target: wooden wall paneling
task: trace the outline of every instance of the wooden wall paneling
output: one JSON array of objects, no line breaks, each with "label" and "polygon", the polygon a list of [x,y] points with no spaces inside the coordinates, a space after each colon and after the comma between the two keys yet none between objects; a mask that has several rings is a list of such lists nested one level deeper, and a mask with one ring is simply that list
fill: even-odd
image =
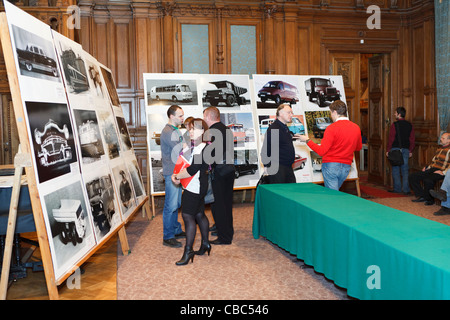
[{"label": "wooden wall paneling", "polygon": [[111,36],[109,30],[109,17],[103,12],[94,12],[93,24],[92,29],[92,39],[90,40],[91,48],[90,53],[101,63],[111,68],[112,67],[109,60],[109,53],[111,49],[110,44],[109,45]]},{"label": "wooden wall paneling", "polygon": [[[297,22],[297,11],[292,11],[290,10],[285,12],[285,31],[286,63],[286,74],[299,74],[299,68],[298,53],[299,49],[298,42],[299,38],[297,34],[298,29]],[[303,50],[308,48],[309,47],[304,47]]]},{"label": "wooden wall paneling", "polygon": [[[277,40],[279,40],[278,33],[274,30],[275,28],[274,16],[277,11],[277,7],[275,5],[271,6],[264,6],[264,17],[263,22],[264,26],[263,28],[264,42],[263,47],[264,49],[262,53],[264,58],[264,74],[275,74],[275,60],[278,52],[277,51]],[[257,32],[257,39],[258,37],[259,34]],[[285,32],[281,34],[287,34]]]},{"label": "wooden wall paneling", "polygon": [[313,69],[312,66],[313,47],[312,42],[312,28],[310,23],[299,23],[297,32],[298,38],[297,45],[298,43],[298,74],[302,75],[315,74],[311,70]]},{"label": "wooden wall paneling", "polygon": [[180,71],[175,68],[175,54],[174,47],[175,49],[174,25],[172,13],[176,4],[169,2],[171,3],[163,3],[162,5],[163,19],[162,17],[163,49],[163,73],[174,73]]},{"label": "wooden wall paneling", "polygon": [[[285,14],[282,10],[278,10],[273,14],[274,30],[274,37],[271,39],[267,39],[267,36],[264,36],[264,39],[257,39],[258,40],[263,40],[263,53],[264,55],[267,47],[273,47],[273,63],[275,74],[287,74],[286,65],[287,60],[286,53],[287,49],[285,45],[286,41],[286,33]],[[264,69],[270,69],[265,66]]]}]

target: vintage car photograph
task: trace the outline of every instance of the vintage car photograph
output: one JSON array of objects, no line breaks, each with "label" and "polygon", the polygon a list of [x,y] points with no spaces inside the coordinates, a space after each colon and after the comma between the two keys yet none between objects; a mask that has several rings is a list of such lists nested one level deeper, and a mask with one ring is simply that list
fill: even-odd
[{"label": "vintage car photograph", "polygon": [[315,102],[320,107],[327,107],[330,103],[340,99],[341,95],[339,90],[335,87],[334,83],[331,79],[321,78],[310,78],[305,81],[305,90],[310,102]]},{"label": "vintage car photograph", "polygon": [[71,164],[77,161],[77,155],[75,147],[74,136],[67,104],[39,102],[25,102],[30,130],[33,135],[33,148],[38,171],[39,180],[41,183],[67,173],[71,172]]},{"label": "vintage car photograph", "polygon": [[47,80],[60,81],[60,76],[57,64],[55,51],[52,43],[49,41],[12,24],[12,26],[15,42],[17,57],[21,75],[45,79]]},{"label": "vintage car photograph", "polygon": [[306,157],[303,157],[297,154],[295,156],[294,163],[292,164],[292,168],[295,170],[303,169],[305,166],[307,159]]}]

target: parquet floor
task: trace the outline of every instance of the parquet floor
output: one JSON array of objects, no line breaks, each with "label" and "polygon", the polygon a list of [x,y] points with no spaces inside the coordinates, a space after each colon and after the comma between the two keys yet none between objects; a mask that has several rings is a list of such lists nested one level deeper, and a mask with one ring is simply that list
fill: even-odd
[{"label": "parquet floor", "polygon": [[[70,289],[66,282],[62,283],[58,288],[59,300],[116,300],[117,296],[116,284],[118,244],[118,238],[116,234],[109,241],[90,257],[82,267],[82,271],[80,282],[80,289],[74,288]],[[7,300],[49,300],[46,284],[44,271],[34,272],[27,267],[27,277],[14,282],[9,286],[7,294]],[[30,261],[40,261],[39,249],[36,249],[33,254]],[[27,238],[32,239],[33,234],[29,234]]]}]

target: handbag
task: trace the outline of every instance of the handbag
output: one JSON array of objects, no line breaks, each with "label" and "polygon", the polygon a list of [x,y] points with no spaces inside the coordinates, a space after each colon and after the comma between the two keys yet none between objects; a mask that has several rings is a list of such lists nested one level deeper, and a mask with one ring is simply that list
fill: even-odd
[{"label": "handbag", "polygon": [[390,162],[392,166],[399,166],[403,165],[404,161],[403,160],[403,155],[401,150],[395,149],[397,150],[392,150],[388,152],[388,159]]},{"label": "handbag", "polygon": [[399,138],[400,148],[400,150],[396,149],[397,150],[392,150],[388,152],[388,159],[390,162],[392,166],[400,166],[404,163],[402,151],[401,152],[402,147],[400,135],[398,130],[398,126],[396,126],[397,130],[396,132]]}]

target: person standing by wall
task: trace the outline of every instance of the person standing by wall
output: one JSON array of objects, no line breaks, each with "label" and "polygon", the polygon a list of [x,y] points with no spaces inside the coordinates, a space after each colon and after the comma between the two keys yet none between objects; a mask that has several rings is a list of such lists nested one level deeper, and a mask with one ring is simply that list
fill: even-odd
[{"label": "person standing by wall", "polygon": [[406,111],[404,107],[398,107],[394,114],[396,121],[391,125],[389,133],[389,140],[388,140],[386,156],[388,156],[389,151],[394,150],[401,150],[403,157],[403,165],[397,166],[392,166],[393,189],[387,191],[391,192],[409,194],[410,190],[408,178],[409,174],[409,159],[412,155],[415,145],[415,134],[414,129],[411,123],[405,120]]},{"label": "person standing by wall", "polygon": [[296,180],[292,166],[295,159],[295,151],[292,140],[293,140],[293,136],[289,130],[287,124],[292,122],[293,113],[289,104],[280,104],[276,111],[276,119],[267,129],[263,143],[261,155],[262,162],[265,168],[265,172],[269,175],[269,183],[296,183]]},{"label": "person standing by wall", "polygon": [[211,204],[211,208],[217,232],[217,239],[211,241],[210,244],[221,245],[227,245],[232,243],[234,233],[232,209],[233,197],[233,191],[235,175],[234,158],[234,145],[233,134],[230,129],[220,122],[220,112],[218,108],[214,107],[207,107],[203,113],[203,117],[206,123],[209,127],[209,135],[211,138],[211,144],[207,147],[212,150],[211,155],[214,162],[209,162],[212,166],[213,173],[212,186],[215,202]]},{"label": "person standing by wall", "polygon": [[300,140],[306,142],[310,148],[322,157],[322,171],[325,187],[336,190],[339,190],[348,175],[350,171],[355,151],[359,151],[362,147],[361,130],[359,126],[348,119],[347,114],[347,106],[342,100],[336,100],[330,106],[331,116],[333,123],[327,127],[320,145],[313,142],[308,136],[300,135]]},{"label": "person standing by wall", "polygon": [[181,242],[177,241],[176,238],[182,237],[184,233],[178,220],[178,211],[181,205],[182,190],[180,186],[173,183],[172,178],[174,169],[178,156],[182,149],[183,145],[183,138],[178,127],[184,122],[184,113],[181,107],[177,105],[172,105],[167,109],[168,122],[163,129],[160,135],[163,172],[165,183],[165,197],[163,211],[163,245],[176,248],[182,246]]}]

